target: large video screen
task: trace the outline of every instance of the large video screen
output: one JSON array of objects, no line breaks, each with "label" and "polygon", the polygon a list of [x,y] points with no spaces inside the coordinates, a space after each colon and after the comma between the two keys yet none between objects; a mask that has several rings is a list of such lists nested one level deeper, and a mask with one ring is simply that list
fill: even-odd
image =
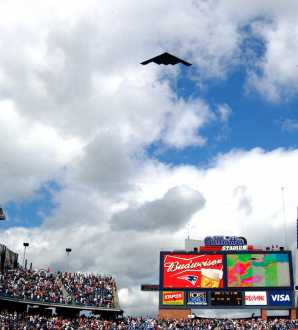
[{"label": "large video screen", "polygon": [[291,283],[290,272],[289,255],[286,253],[262,253],[258,254],[248,253],[239,254],[227,254],[227,285],[232,288],[235,287],[243,288],[252,287],[250,288],[259,287],[290,287]]},{"label": "large video screen", "polygon": [[193,289],[198,288],[223,288],[223,255],[217,254],[174,254],[170,253],[163,255],[161,262],[161,270],[163,278],[162,283],[163,288],[189,288]]}]

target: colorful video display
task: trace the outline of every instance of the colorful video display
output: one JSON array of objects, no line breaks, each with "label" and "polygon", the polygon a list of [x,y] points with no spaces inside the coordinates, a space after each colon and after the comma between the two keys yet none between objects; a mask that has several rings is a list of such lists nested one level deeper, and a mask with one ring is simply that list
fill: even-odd
[{"label": "colorful video display", "polygon": [[276,287],[290,287],[291,283],[290,272],[290,266],[289,255],[286,253],[246,253],[240,254],[227,254],[227,286],[232,288]]},{"label": "colorful video display", "polygon": [[174,254],[165,254],[162,263],[162,270],[163,279],[162,286],[165,288],[174,288],[179,289],[189,288],[193,289],[198,288],[223,288],[223,255],[219,254]]}]

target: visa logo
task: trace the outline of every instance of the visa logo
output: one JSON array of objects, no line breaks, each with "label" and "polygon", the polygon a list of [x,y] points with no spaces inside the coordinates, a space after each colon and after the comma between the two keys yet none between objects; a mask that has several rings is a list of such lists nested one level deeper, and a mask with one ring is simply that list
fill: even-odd
[{"label": "visa logo", "polygon": [[290,302],[290,295],[288,294],[273,294],[275,295],[271,295],[272,299],[272,301],[277,302],[286,302],[286,301]]}]

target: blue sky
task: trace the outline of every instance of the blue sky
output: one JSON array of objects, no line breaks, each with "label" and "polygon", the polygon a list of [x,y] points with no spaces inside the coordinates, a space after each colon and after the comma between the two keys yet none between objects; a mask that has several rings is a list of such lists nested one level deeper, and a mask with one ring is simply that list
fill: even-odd
[{"label": "blue sky", "polygon": [[[283,126],[286,121],[297,122],[298,118],[296,109],[297,105],[297,98],[293,97],[277,103],[273,102],[269,102],[263,98],[256,91],[247,91],[246,80],[246,68],[242,66],[237,70],[235,70],[225,78],[221,79],[211,79],[204,81],[202,88],[199,88],[197,83],[187,77],[187,72],[188,68],[182,68],[182,71],[177,79],[179,81],[178,96],[186,99],[197,96],[201,97],[212,107],[214,112],[216,113],[218,105],[225,104],[231,108],[231,114],[227,124],[213,120],[201,130],[208,141],[204,147],[199,148],[191,146],[183,149],[163,148],[157,143],[149,148],[149,152],[162,161],[174,164],[190,164],[206,166],[220,153],[226,153],[234,149],[238,149],[249,150],[253,148],[260,148],[269,151],[279,148],[297,148],[297,129],[290,130]],[[173,88],[174,88],[176,81],[174,79]]]},{"label": "blue sky", "polygon": [[57,192],[59,190],[59,186],[57,186],[56,182],[48,182],[43,185],[34,193],[34,197],[32,199],[28,199],[21,201],[10,201],[5,204],[6,221],[2,223],[2,228],[4,229],[16,226],[22,226],[30,228],[37,227],[41,225],[45,217],[50,216],[54,211],[57,206],[53,200],[53,192]]},{"label": "blue sky", "polygon": [[[148,313],[156,310],[157,297],[139,292],[139,284],[157,282],[158,252],[164,249],[182,249],[188,230],[194,239],[215,234],[244,236],[255,245],[282,244],[293,248],[298,190],[295,180],[298,162],[297,136],[298,132],[297,99],[298,91],[297,57],[298,53],[297,4],[290,0],[272,1],[197,0],[181,4],[179,0],[122,1],[118,0],[84,3],[80,0],[46,1],[30,0],[31,6],[13,0],[2,5],[0,31],[2,51],[0,55],[0,202],[7,214],[7,221],[2,223],[1,236],[4,243],[17,252],[22,253],[22,242],[30,241],[30,258],[36,267],[112,273],[118,279],[120,301],[128,311]],[[142,66],[138,63],[165,51],[169,52],[192,63],[191,67]],[[285,187],[287,243],[281,233],[285,229],[280,187]],[[73,249],[71,263],[65,263],[65,245]]]}]

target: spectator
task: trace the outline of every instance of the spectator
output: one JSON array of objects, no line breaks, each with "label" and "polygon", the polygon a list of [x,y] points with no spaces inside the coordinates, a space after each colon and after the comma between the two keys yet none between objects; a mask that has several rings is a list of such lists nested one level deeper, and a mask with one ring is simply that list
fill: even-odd
[{"label": "spectator", "polygon": [[202,330],[243,330],[254,329],[261,330],[274,329],[279,330],[296,329],[298,326],[298,320],[280,319],[269,320],[267,322],[260,319],[252,321],[247,319],[239,319],[235,320],[229,319],[224,320],[212,319],[198,319],[176,320],[163,320],[135,318],[130,317],[114,322],[104,320],[100,320],[94,317],[69,318],[57,317],[31,316],[27,314],[7,313],[2,312],[0,315],[0,329],[19,330],[59,330],[63,329],[68,330],[129,330],[169,329]]},{"label": "spectator", "polygon": [[62,273],[61,276],[62,282],[67,291],[73,298],[75,304],[92,306],[101,307],[112,307],[113,301],[113,291],[116,287],[115,281],[111,277],[107,276],[98,275],[82,273]]},{"label": "spectator", "polygon": [[43,271],[36,271],[20,269],[6,272],[0,276],[0,294],[14,298],[19,299],[38,301],[45,303],[54,303],[82,305],[86,306],[105,307],[109,308],[113,307],[113,296],[116,289],[116,283],[112,277],[92,274],[60,272],[56,273],[52,273]]}]

